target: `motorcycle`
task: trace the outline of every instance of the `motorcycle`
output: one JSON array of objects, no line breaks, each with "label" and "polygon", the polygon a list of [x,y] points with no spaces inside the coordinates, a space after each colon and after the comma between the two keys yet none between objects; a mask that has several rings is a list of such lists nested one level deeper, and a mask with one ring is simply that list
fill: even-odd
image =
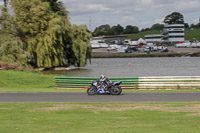
[{"label": "motorcycle", "polygon": [[87,94],[89,95],[104,94],[119,95],[121,94],[122,90],[120,86],[119,85],[123,83],[120,81],[110,83],[110,85],[108,86],[102,82],[97,81],[93,81],[91,84],[91,85],[87,90]]}]

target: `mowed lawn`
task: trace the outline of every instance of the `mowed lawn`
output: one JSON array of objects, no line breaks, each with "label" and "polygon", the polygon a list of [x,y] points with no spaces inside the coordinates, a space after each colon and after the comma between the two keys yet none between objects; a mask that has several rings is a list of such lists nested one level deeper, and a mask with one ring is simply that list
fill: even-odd
[{"label": "mowed lawn", "polygon": [[10,92],[14,91],[16,92],[37,91],[35,92],[39,91],[51,90],[56,89],[54,88],[55,86],[54,79],[55,75],[43,75],[36,72],[31,72],[20,70],[4,70],[0,71],[0,91],[5,91]]},{"label": "mowed lawn", "polygon": [[[82,92],[86,93],[86,90],[80,89],[82,90],[75,90],[61,89],[57,89],[55,86],[55,77],[60,75],[44,75],[37,72],[26,71],[20,70],[1,70],[0,73],[0,92]],[[131,89],[127,90],[123,90],[123,92],[200,92],[200,89],[190,89],[184,90],[180,89],[174,90],[140,90]]]},{"label": "mowed lawn", "polygon": [[0,103],[0,132],[3,133],[199,133],[200,129],[200,103]]}]

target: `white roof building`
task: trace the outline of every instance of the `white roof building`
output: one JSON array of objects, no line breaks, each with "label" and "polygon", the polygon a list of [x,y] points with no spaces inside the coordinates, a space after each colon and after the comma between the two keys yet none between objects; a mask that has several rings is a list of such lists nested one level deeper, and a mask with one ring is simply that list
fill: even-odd
[{"label": "white roof building", "polygon": [[147,43],[153,43],[158,42],[163,43],[174,44],[178,42],[182,42],[185,41],[184,36],[184,24],[171,24],[169,25],[165,25],[161,34],[155,34],[145,35],[145,39]]}]

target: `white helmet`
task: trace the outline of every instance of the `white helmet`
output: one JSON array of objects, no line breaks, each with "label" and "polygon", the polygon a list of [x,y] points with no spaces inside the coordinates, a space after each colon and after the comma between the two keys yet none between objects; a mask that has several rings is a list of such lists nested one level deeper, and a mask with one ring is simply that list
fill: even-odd
[{"label": "white helmet", "polygon": [[102,80],[104,77],[104,75],[102,73],[100,77]]}]

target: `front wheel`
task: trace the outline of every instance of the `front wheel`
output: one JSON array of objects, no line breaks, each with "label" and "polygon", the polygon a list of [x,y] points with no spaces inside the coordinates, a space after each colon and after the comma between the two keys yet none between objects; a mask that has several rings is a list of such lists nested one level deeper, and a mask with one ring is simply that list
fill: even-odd
[{"label": "front wheel", "polygon": [[97,91],[96,87],[91,87],[87,89],[87,94],[90,95],[95,95]]},{"label": "front wheel", "polygon": [[111,94],[114,95],[120,95],[122,91],[121,87],[119,86],[114,86],[116,87],[112,87],[110,91]]}]

